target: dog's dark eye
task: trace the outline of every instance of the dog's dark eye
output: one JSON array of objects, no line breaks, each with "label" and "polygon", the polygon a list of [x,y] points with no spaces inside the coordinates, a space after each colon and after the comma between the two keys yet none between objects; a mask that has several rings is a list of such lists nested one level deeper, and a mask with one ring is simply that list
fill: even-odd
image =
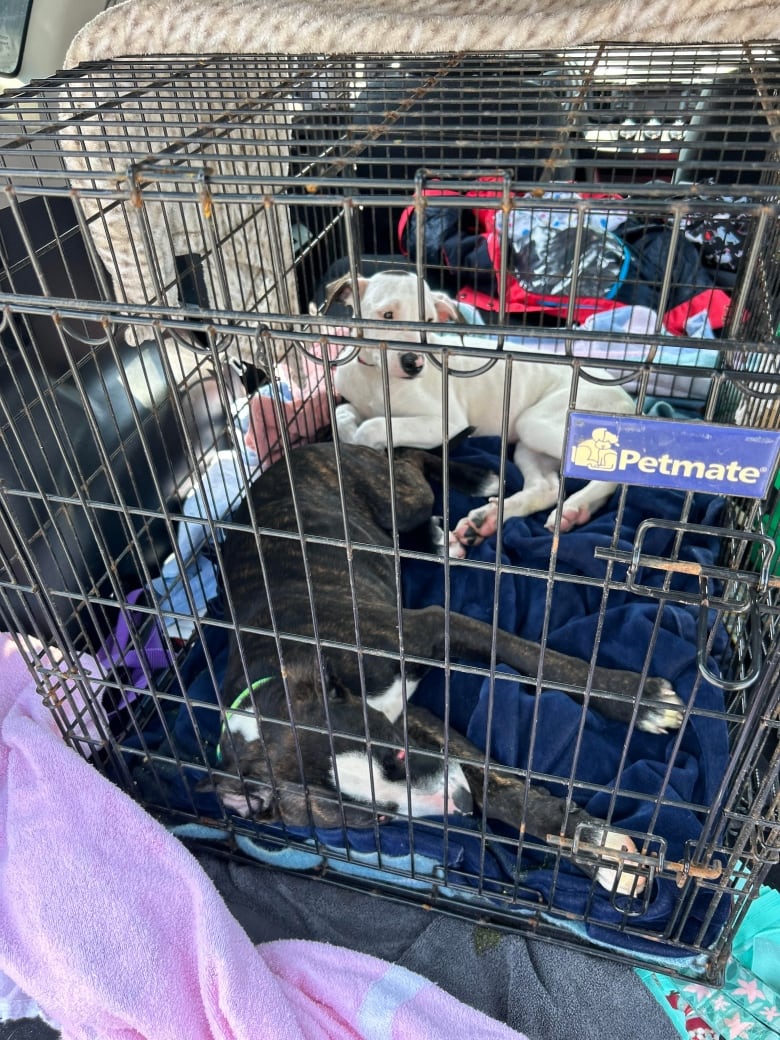
[{"label": "dog's dark eye", "polygon": [[392,320],[394,317],[394,312],[392,311],[388,311],[383,314],[383,318],[387,320]]}]

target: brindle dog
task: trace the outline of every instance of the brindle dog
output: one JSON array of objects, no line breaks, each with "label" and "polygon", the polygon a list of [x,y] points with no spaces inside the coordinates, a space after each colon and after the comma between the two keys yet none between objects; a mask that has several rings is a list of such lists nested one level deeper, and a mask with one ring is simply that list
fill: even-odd
[{"label": "brindle dog", "polygon": [[[226,615],[234,624],[222,697],[227,716],[220,741],[221,763],[211,776],[224,808],[255,819],[325,827],[370,826],[396,815],[418,816],[477,811],[545,839],[548,834],[571,834],[585,820],[589,840],[632,850],[631,840],[544,789],[490,767],[487,772],[483,753],[408,700],[428,668],[447,659],[496,660],[535,682],[540,669],[545,686],[568,689],[574,697],[590,683],[592,696],[604,716],[628,722],[636,709],[636,726],[654,734],[680,727],[683,704],[665,678],[648,678],[641,692],[638,673],[590,666],[582,660],[550,650],[472,618],[432,606],[414,610],[401,606],[392,530],[422,538],[430,551],[441,551],[445,534],[432,519],[434,496],[429,481],[443,478],[440,457],[413,449],[396,450],[390,467],[386,452],[359,446],[324,443],[298,448],[273,466],[255,482],[235,522],[255,529],[229,531],[223,549]],[[456,463],[449,468],[450,483],[474,494],[495,494],[495,477]],[[602,868],[598,880],[611,888],[616,873]],[[597,698],[597,690],[624,696]]]}]

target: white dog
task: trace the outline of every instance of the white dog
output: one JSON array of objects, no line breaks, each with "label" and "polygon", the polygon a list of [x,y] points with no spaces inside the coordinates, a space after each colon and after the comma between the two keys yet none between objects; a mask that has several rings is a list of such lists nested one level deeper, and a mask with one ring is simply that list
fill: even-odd
[{"label": "white dog", "polygon": [[[509,378],[508,441],[515,444],[514,461],[524,476],[524,488],[504,500],[504,518],[523,516],[555,506],[559,497],[560,471],[573,373],[567,365],[535,360],[515,352],[472,377],[452,376],[452,370],[467,371],[483,368],[487,359],[472,355],[451,356],[447,388],[447,430],[443,428],[442,370],[425,353],[412,348],[387,350],[392,445],[434,448],[469,427],[478,435],[502,435],[505,382]],[[381,448],[388,443],[381,348],[362,347],[353,359],[335,368],[334,387],[345,401],[336,410],[338,434],[346,442]],[[422,342],[421,330],[406,327],[407,322],[420,324],[420,301],[425,322],[439,322],[459,317],[453,300],[432,290],[413,273],[383,272],[357,280],[361,318],[404,322],[392,339],[416,345]],[[560,513],[560,531],[567,531],[586,522],[608,499],[617,485],[594,480],[565,500]],[[464,548],[495,533],[498,523],[497,499],[491,498],[487,505],[473,510],[456,525],[449,545],[452,555],[464,555]],[[621,387],[579,380],[576,407],[584,411],[634,413],[634,401]],[[430,333],[426,339],[432,344],[485,346],[483,337],[455,336]],[[347,277],[331,287],[330,298],[354,305],[352,279]],[[389,338],[389,331],[365,326],[364,337],[374,339]],[[554,509],[545,523],[552,530],[557,517]]]}]

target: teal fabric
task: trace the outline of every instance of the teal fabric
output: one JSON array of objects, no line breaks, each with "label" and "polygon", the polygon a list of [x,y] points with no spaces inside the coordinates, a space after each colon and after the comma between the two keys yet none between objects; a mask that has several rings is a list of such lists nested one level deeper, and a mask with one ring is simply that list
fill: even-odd
[{"label": "teal fabric", "polygon": [[722,987],[717,988],[697,983],[687,983],[656,971],[636,969],[639,976],[667,1013],[681,1037],[691,1040],[766,1040],[780,1036],[780,892],[763,887],[758,897],[750,906],[735,936]]},{"label": "teal fabric", "polygon": [[750,906],[744,920],[736,934],[732,950],[734,958],[751,971],[767,986],[772,988],[776,994],[780,994],[780,891],[768,888],[763,888],[757,900]]}]

